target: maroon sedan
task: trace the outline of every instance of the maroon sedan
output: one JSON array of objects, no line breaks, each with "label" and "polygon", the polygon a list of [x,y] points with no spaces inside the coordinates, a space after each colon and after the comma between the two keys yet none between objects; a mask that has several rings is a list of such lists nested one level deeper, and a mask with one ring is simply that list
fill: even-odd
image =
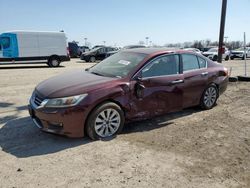
[{"label": "maroon sedan", "polygon": [[214,62],[201,55],[192,52],[184,51],[171,51],[164,49],[143,48],[137,49],[125,50],[111,56],[98,64],[86,70],[80,70],[56,76],[40,83],[35,89],[30,100],[29,111],[34,122],[38,127],[44,131],[65,135],[71,137],[81,137],[87,134],[90,138],[95,139],[110,137],[120,132],[125,122],[146,119],[159,115],[181,110],[187,107],[199,105],[204,109],[210,109],[215,105],[218,98],[227,88],[228,80],[228,71],[220,64]]}]

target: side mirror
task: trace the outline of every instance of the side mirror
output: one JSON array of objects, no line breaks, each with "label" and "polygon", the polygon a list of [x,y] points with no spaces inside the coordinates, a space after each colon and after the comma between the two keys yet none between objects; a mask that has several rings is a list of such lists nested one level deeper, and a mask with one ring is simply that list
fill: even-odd
[{"label": "side mirror", "polygon": [[135,79],[136,81],[141,82],[142,80],[142,73],[140,72],[136,75]]},{"label": "side mirror", "polygon": [[139,82],[135,84],[135,94],[138,99],[140,99],[144,97],[144,93],[145,87],[142,83]]}]

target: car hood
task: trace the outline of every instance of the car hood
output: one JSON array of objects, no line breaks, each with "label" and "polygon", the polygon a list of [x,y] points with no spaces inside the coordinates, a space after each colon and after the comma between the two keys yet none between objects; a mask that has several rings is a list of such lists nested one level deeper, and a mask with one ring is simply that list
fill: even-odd
[{"label": "car hood", "polygon": [[244,51],[242,50],[232,50],[231,53],[244,53]]},{"label": "car hood", "polygon": [[92,52],[88,52],[90,51],[82,53],[82,55],[86,56],[94,53]]},{"label": "car hood", "polygon": [[83,70],[76,70],[78,71],[74,71],[62,74],[48,79],[40,83],[36,88],[36,92],[38,92],[38,94],[42,95],[43,98],[56,98],[61,97],[72,96],[86,93],[94,89],[97,89],[102,87],[110,82],[114,81],[115,80],[119,78],[104,77],[93,74],[92,74]]}]

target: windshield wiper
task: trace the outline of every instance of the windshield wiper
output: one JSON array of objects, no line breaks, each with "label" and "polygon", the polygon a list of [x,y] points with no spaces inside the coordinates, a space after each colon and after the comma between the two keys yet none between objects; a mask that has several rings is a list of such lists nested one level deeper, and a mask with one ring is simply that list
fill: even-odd
[{"label": "windshield wiper", "polygon": [[90,72],[90,73],[100,76],[104,76],[104,75],[97,72]]}]

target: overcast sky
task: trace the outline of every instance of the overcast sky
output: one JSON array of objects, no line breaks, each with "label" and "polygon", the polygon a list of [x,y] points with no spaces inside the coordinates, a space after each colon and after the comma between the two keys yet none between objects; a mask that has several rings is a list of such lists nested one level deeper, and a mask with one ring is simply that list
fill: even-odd
[{"label": "overcast sky", "polygon": [[[105,41],[107,45],[114,45],[121,46],[131,44],[135,44],[141,41],[145,41],[145,37],[149,37],[149,41],[159,45],[163,45],[167,43],[173,43],[189,41],[211,39],[212,41],[218,40],[222,0],[70,0],[7,0],[0,0],[0,33],[11,30],[29,30],[58,31],[63,29],[66,33],[69,41],[75,40],[83,44],[85,36],[92,45],[101,44]],[[236,40],[243,40],[243,32],[247,32],[247,41],[250,42],[250,0],[228,0],[228,4],[225,33],[229,41]]]}]

